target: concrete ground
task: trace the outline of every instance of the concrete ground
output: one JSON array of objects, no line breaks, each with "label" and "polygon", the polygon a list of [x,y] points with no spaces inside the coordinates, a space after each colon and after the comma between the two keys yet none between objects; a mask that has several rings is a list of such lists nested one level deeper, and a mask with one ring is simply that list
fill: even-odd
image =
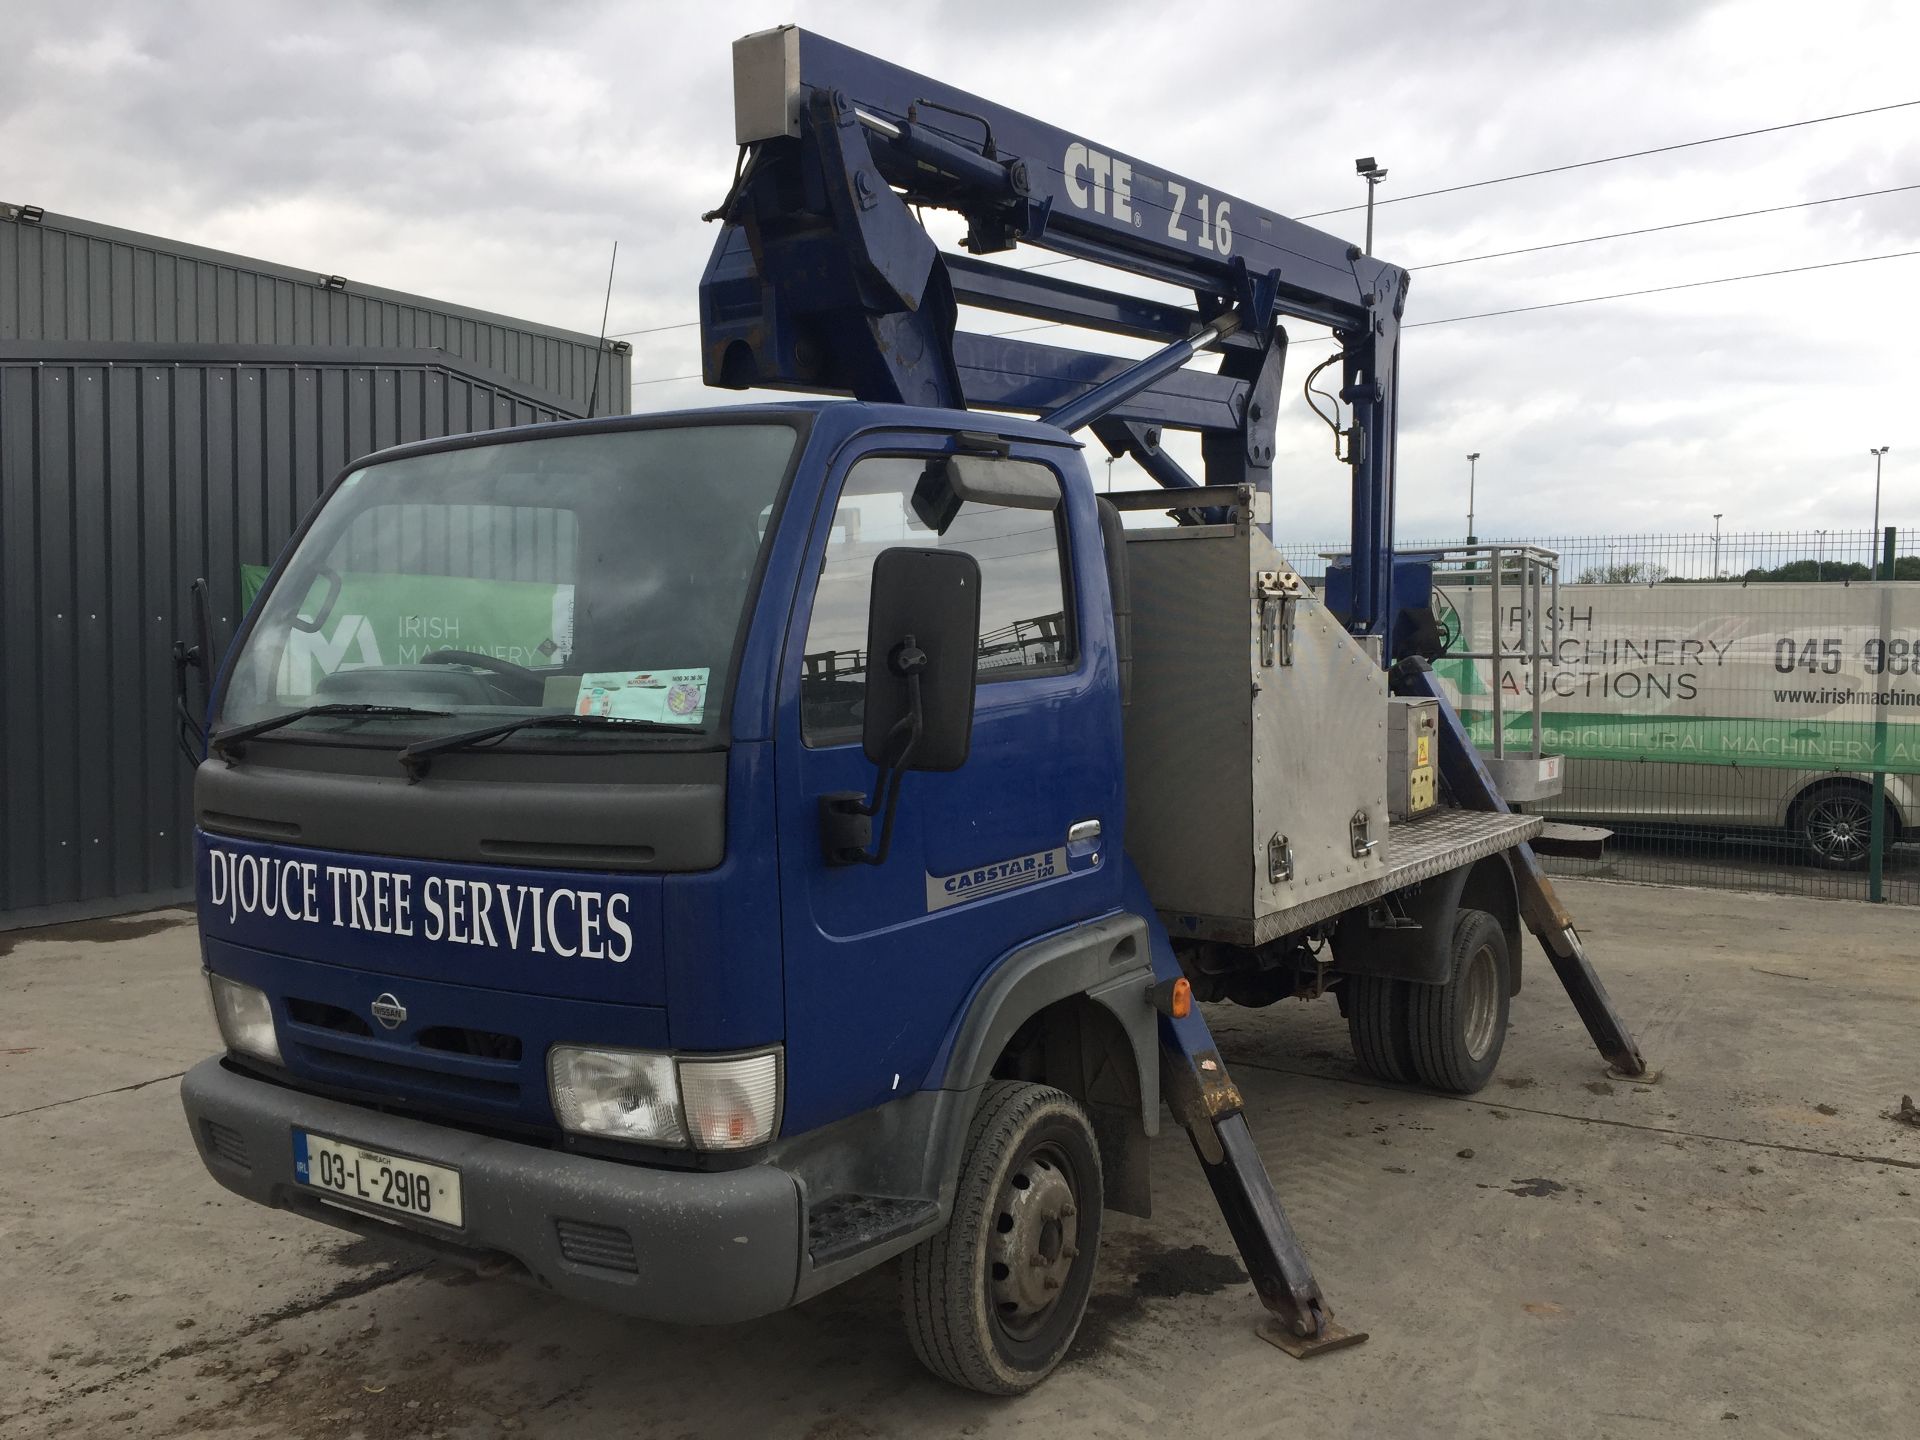
[{"label": "concrete ground", "polygon": [[1269,1166],[1341,1320],[1373,1333],[1367,1345],[1300,1364],[1255,1338],[1258,1309],[1182,1135],[1158,1142],[1154,1220],[1109,1216],[1100,1287],[1073,1356],[1047,1384],[1021,1401],[993,1401],[948,1389],[920,1372],[895,1325],[891,1266],[790,1313],[727,1330],[683,1330],[619,1319],[421,1263],[407,1254],[232,1199],[203,1174],[184,1130],[174,1078],[211,1047],[192,927],[178,912],[0,940],[0,1437],[614,1436],[1165,1435],[1188,1427],[1216,1435],[1668,1437],[1914,1436],[1920,1407],[1920,1131],[1887,1117],[1920,1083],[1920,918],[1912,909],[1570,881],[1562,887],[1608,983],[1664,1077],[1652,1087],[1608,1082],[1548,967],[1533,956],[1499,1076],[1467,1101],[1383,1087],[1356,1072],[1332,1001],[1212,1014]]}]

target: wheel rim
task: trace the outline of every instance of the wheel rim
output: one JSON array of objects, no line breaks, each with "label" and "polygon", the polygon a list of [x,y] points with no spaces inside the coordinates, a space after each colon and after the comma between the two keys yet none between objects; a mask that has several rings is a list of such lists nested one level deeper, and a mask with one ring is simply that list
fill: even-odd
[{"label": "wheel rim", "polygon": [[1000,1328],[1016,1339],[1029,1337],[1044,1326],[1066,1290],[1068,1277],[1078,1256],[1078,1209],[1072,1169],[1061,1149],[1050,1143],[1035,1147],[1012,1166],[998,1198],[990,1255],[990,1296]]},{"label": "wheel rim", "polygon": [[1841,863],[1856,862],[1865,857],[1869,844],[1871,818],[1867,804],[1858,797],[1847,795],[1830,795],[1817,799],[1809,808],[1805,824],[1806,835],[1812,848],[1824,858]]},{"label": "wheel rim", "polygon": [[1463,1044],[1470,1058],[1477,1062],[1485,1058],[1494,1042],[1498,1016],[1498,971],[1491,945],[1481,945],[1468,960],[1463,982],[1462,1006],[1464,1017]]}]

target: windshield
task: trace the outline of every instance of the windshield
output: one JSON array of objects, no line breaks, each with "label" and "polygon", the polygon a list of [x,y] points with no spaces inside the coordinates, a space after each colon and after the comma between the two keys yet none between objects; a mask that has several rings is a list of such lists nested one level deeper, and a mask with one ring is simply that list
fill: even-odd
[{"label": "windshield", "polygon": [[326,736],[375,745],[422,739],[540,714],[603,717],[609,724],[522,727],[489,743],[509,746],[706,735],[716,730],[745,603],[771,510],[798,439],[789,424],[758,423],[670,427],[525,440],[439,452],[369,465],[349,475],[328,499],[261,607],[235,663],[219,722],[226,729],[311,710],[274,730],[275,739]]}]

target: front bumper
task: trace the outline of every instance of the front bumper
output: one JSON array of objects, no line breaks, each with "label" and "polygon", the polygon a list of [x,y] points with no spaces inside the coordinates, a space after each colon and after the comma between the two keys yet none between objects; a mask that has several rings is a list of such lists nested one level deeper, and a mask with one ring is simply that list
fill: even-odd
[{"label": "front bumper", "polygon": [[[805,1232],[799,1187],[789,1173],[767,1163],[721,1172],[678,1172],[565,1153],[385,1114],[283,1087],[239,1073],[214,1057],[195,1066],[182,1080],[182,1099],[202,1161],[221,1184],[246,1198],[364,1233],[385,1233],[481,1268],[509,1273],[569,1298],[648,1319],[694,1324],[730,1323],[766,1314],[793,1303]],[[297,1128],[457,1169],[462,1177],[465,1222],[458,1229],[325,1200],[295,1179],[292,1131]]]}]

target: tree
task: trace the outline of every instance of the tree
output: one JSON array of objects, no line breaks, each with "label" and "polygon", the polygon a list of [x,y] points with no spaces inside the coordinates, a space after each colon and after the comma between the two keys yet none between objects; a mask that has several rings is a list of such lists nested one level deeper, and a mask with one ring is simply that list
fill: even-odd
[{"label": "tree", "polygon": [[1656,563],[1643,561],[1610,562],[1584,569],[1579,576],[1577,584],[1655,584],[1667,579],[1670,573],[1667,567]]},{"label": "tree", "polygon": [[1869,567],[1858,562],[1845,562],[1834,560],[1798,559],[1770,568],[1758,567],[1747,570],[1741,578],[1749,582],[1854,582],[1868,580]]}]

